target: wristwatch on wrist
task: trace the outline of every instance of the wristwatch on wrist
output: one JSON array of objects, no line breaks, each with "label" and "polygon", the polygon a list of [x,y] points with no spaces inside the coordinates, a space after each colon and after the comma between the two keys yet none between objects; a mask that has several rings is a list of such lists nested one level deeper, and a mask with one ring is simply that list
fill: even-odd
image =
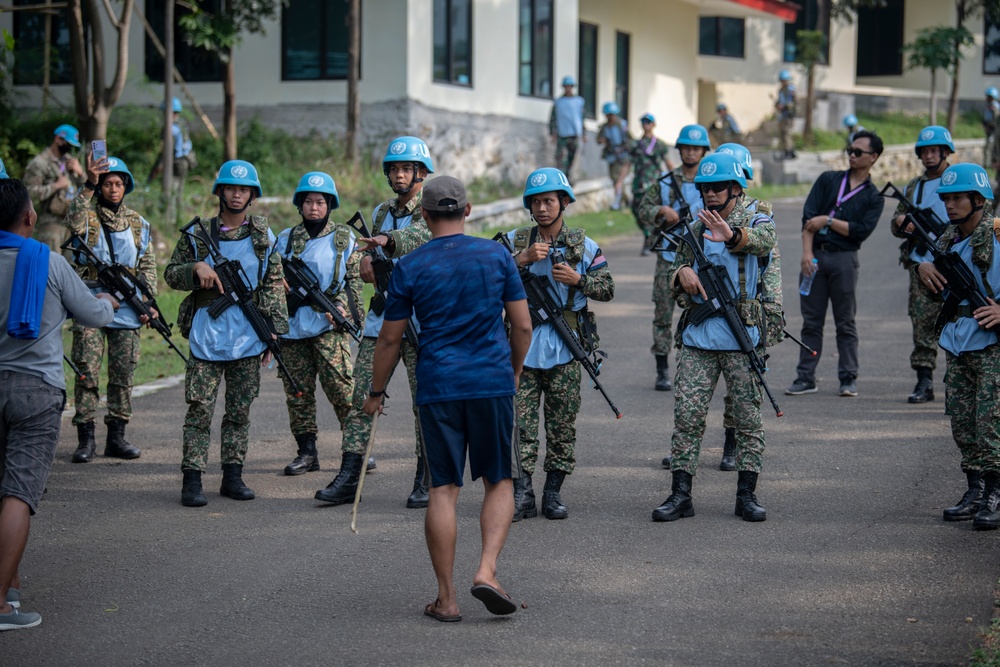
[{"label": "wristwatch on wrist", "polygon": [[825,225],[825,227],[831,227],[832,225],[833,220],[832,216],[828,216]]},{"label": "wristwatch on wrist", "polygon": [[92,191],[96,190],[98,186],[94,184],[93,184],[88,180],[84,183],[84,187]]},{"label": "wristwatch on wrist", "polygon": [[383,397],[388,398],[388,397],[384,389],[380,391],[375,391],[372,383],[370,381],[369,386],[369,391],[368,393],[370,397]]}]

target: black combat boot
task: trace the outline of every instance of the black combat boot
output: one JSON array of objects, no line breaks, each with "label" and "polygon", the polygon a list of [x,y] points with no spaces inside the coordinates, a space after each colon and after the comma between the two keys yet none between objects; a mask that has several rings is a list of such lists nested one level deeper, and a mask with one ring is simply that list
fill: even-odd
[{"label": "black combat boot", "polygon": [[538,513],[535,495],[533,491],[532,484],[531,475],[524,473],[522,477],[513,479],[513,488],[515,508],[512,521],[517,522],[523,519],[537,517]]},{"label": "black combat boot", "polygon": [[560,493],[561,487],[566,476],[566,473],[562,471],[549,471],[546,475],[546,479],[543,490],[543,513],[546,518],[552,520],[565,519],[568,515],[567,508],[561,503]]},{"label": "black combat boot", "polygon": [[984,481],[980,471],[965,470],[969,488],[956,505],[943,510],[943,520],[948,521],[963,521],[973,519],[982,504],[984,492]]},{"label": "black combat boot", "polygon": [[243,483],[242,474],[243,465],[232,463],[227,464],[222,464],[223,478],[220,490],[221,495],[237,500],[251,500],[255,498],[254,492]]},{"label": "black combat boot", "polygon": [[725,435],[724,449],[719,468],[722,471],[736,471],[736,465],[735,457],[736,451],[735,428],[725,428]]},{"label": "black combat boot", "polygon": [[426,508],[429,502],[428,483],[425,477],[425,468],[423,456],[418,458],[413,488],[406,502],[406,507],[412,509]]},{"label": "black combat boot", "polygon": [[288,476],[293,476],[320,470],[316,442],[316,433],[306,433],[304,434],[297,434],[294,436],[298,446],[298,450],[296,458],[284,469],[284,474]]},{"label": "black combat boot", "polygon": [[190,507],[199,507],[207,505],[207,500],[203,493],[202,482],[202,472],[198,470],[188,469],[183,469],[182,496],[181,501],[183,506]]},{"label": "black combat boot", "polygon": [[364,463],[364,456],[359,454],[344,452],[342,456],[342,462],[339,473],[326,488],[317,491],[314,497],[317,500],[337,505],[353,502],[361,474],[361,468]]},{"label": "black combat boot", "polygon": [[738,490],[736,499],[735,514],[742,517],[744,521],[757,522],[766,521],[766,509],[759,505],[755,495],[758,473],[749,471],[738,471]]},{"label": "black combat boot", "polygon": [[693,476],[684,470],[677,470],[672,472],[672,480],[671,493],[661,505],[652,512],[652,521],[673,521],[681,518],[694,516],[694,512],[691,494]]},{"label": "black combat boot", "polygon": [[72,457],[72,463],[85,463],[91,461],[95,454],[96,447],[95,434],[95,423],[92,421],[77,425],[78,439],[78,446]]},{"label": "black combat boot", "polygon": [[125,429],[127,422],[119,419],[111,419],[106,422],[108,430],[104,455],[107,457],[112,457],[126,459],[132,459],[139,458],[141,454],[140,450],[124,439]]},{"label": "black combat boot", "polygon": [[367,473],[377,469],[377,464],[376,460],[373,456],[368,458],[366,469]]},{"label": "black combat boot", "polygon": [[978,530],[993,529],[1000,527],[1000,473],[993,471],[982,473],[984,481],[984,492],[982,503],[973,520],[973,527]]},{"label": "black combat boot", "polygon": [[661,462],[662,467],[666,469],[670,469],[672,460],[672,456],[667,456],[662,459]]},{"label": "black combat boot", "polygon": [[669,373],[669,364],[667,355],[655,355],[657,372],[655,386],[656,391],[667,391],[672,389],[672,384]]},{"label": "black combat boot", "polygon": [[919,404],[934,400],[933,381],[933,371],[929,368],[918,368],[916,372],[918,380],[913,392],[907,399],[908,403],[913,404]]}]

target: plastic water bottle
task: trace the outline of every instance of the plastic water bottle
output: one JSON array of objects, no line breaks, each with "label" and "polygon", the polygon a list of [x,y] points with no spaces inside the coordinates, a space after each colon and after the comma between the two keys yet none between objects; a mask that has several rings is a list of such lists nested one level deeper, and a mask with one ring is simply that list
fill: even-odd
[{"label": "plastic water bottle", "polygon": [[814,257],[812,260],[813,272],[802,277],[799,289],[800,295],[807,296],[810,294],[811,288],[818,270],[818,259]]}]

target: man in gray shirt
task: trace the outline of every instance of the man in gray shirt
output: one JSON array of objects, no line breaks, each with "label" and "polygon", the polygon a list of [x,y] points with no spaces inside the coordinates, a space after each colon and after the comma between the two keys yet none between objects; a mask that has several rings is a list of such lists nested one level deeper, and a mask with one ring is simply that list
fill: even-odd
[{"label": "man in gray shirt", "polygon": [[103,327],[111,322],[118,304],[109,294],[93,295],[63,257],[31,239],[38,220],[27,189],[19,179],[0,179],[0,366],[0,540],[0,630],[21,629],[41,624],[41,614],[20,611],[18,566],[28,538],[30,517],[36,512],[50,472],[58,439],[65,398],[65,380],[62,364],[62,325],[69,312],[84,327]]}]

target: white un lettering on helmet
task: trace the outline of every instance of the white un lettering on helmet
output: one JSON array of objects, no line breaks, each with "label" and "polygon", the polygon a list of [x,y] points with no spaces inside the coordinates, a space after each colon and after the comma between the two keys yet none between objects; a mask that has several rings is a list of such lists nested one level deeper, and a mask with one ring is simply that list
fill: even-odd
[{"label": "white un lettering on helmet", "polygon": [[391,145],[389,150],[391,154],[395,155],[399,155],[405,152],[406,148],[406,143],[402,141],[397,141]]},{"label": "white un lettering on helmet", "polygon": [[559,185],[561,185],[567,187],[570,185],[565,175],[561,172],[558,173],[558,177]]},{"label": "white un lettering on helmet", "polygon": [[920,139],[925,141],[933,139],[934,134],[934,130],[926,130],[921,133]]},{"label": "white un lettering on helmet", "polygon": [[245,166],[241,165],[236,165],[231,168],[231,175],[235,178],[241,179],[245,178],[248,174],[248,170]]},{"label": "white un lettering on helmet", "polygon": [[950,142],[952,141],[952,137],[950,133],[946,128],[944,131],[944,137],[946,141]]},{"label": "white un lettering on helmet", "polygon": [[422,157],[428,158],[430,157],[428,148],[423,142],[414,144],[414,152],[418,155]]},{"label": "white un lettering on helmet", "polygon": [[702,165],[701,173],[705,176],[710,176],[716,173],[717,165],[713,162],[707,162]]},{"label": "white un lettering on helmet", "polygon": [[539,173],[532,176],[530,180],[531,187],[538,187],[544,184],[547,180],[547,175],[543,173]]},{"label": "white un lettering on helmet", "polygon": [[987,174],[977,171],[974,176],[977,185],[984,188],[989,186],[989,180]]},{"label": "white un lettering on helmet", "polygon": [[317,175],[312,175],[308,180],[308,184],[313,187],[321,187],[324,183],[324,177]]},{"label": "white un lettering on helmet", "polygon": [[954,184],[957,179],[957,174],[953,171],[949,171],[942,176],[942,184],[947,186]]}]

